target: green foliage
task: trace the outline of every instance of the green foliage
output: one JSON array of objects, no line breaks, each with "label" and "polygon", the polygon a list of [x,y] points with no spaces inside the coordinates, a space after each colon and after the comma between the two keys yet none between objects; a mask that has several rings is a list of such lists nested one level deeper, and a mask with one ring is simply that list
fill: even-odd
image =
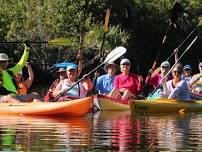
[{"label": "green foliage", "polygon": [[[127,46],[128,50],[128,56],[144,69],[151,65],[160,47],[162,39],[171,21],[170,18],[174,0],[111,0],[107,4],[100,0],[57,0],[53,1],[49,0],[0,0],[0,41],[23,41],[27,40],[34,41],[48,41],[59,37],[69,38],[72,42],[70,46],[55,46],[40,44],[34,44],[29,60],[34,63],[52,64],[56,62],[67,60],[74,61],[80,42],[80,37],[84,34],[84,45],[83,52],[84,62],[89,61],[93,57],[97,55],[101,47],[104,33],[103,28],[106,8],[110,8],[111,12],[110,19],[110,29],[105,35],[104,51],[106,53],[115,47],[120,45]],[[170,55],[174,49],[184,38],[198,24],[199,20],[202,16],[202,0],[179,0],[183,10],[180,15],[175,24],[176,28],[172,27],[169,33],[168,41],[164,49],[164,53],[161,60],[165,60]],[[0,50],[6,52],[18,60],[22,53],[23,45],[4,45],[0,44]],[[201,57],[201,52],[192,52],[193,59],[197,56]],[[143,58],[148,62],[141,62]],[[198,47],[199,51],[202,47]],[[45,66],[45,70],[49,67]],[[184,60],[188,59],[185,56]]]}]

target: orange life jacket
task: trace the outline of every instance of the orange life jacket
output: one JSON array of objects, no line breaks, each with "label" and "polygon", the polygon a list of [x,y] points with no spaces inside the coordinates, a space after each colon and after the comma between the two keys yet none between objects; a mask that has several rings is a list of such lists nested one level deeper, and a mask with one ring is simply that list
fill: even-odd
[{"label": "orange life jacket", "polygon": [[17,91],[19,95],[26,95],[27,93],[27,89],[25,85],[24,86],[23,82],[17,82],[18,90]]}]

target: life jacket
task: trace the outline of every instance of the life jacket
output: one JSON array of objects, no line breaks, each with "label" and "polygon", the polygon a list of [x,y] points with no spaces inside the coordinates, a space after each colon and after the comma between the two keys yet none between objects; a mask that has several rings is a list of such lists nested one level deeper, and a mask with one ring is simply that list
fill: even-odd
[{"label": "life jacket", "polygon": [[26,95],[27,93],[27,89],[23,82],[21,80],[20,82],[16,82],[17,84],[17,86],[18,90],[17,88],[17,93],[20,95]]},{"label": "life jacket", "polygon": [[0,74],[0,95],[7,95],[11,93],[14,93],[12,92],[7,90],[3,85],[3,77],[1,72]]}]

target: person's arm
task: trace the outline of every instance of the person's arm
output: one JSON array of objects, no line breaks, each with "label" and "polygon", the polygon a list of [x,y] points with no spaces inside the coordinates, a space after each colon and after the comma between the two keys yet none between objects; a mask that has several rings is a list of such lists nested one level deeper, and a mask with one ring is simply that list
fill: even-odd
[{"label": "person's arm", "polygon": [[53,91],[53,97],[56,97],[64,92],[64,90],[62,90],[62,86],[63,80],[61,80]]},{"label": "person's arm", "polygon": [[175,64],[177,62],[179,58],[178,55],[178,49],[177,47],[174,51],[175,55]]},{"label": "person's arm", "polygon": [[34,74],[31,66],[28,62],[26,65],[28,72],[29,76],[28,79],[27,79],[23,82],[25,85],[28,90],[30,88],[32,84],[34,79]]},{"label": "person's arm", "polygon": [[13,73],[14,75],[18,74],[21,69],[22,71],[22,69],[26,63],[28,59],[29,53],[30,48],[25,44],[23,45],[25,46],[23,54],[19,62],[13,67],[7,70],[14,72]]},{"label": "person's arm", "polygon": [[84,87],[85,91],[89,92],[90,91],[91,91],[93,87],[93,83],[92,82],[88,76],[86,78],[86,75],[84,75],[84,80],[83,78],[82,86]]},{"label": "person's arm", "polygon": [[76,58],[77,58],[78,64],[78,78],[82,72],[83,65],[82,56],[81,50],[79,50]]}]

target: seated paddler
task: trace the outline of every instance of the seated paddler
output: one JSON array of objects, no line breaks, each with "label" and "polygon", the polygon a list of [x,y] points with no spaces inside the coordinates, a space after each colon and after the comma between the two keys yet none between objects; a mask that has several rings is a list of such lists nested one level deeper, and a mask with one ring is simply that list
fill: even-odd
[{"label": "seated paddler", "polygon": [[8,66],[11,62],[12,59],[8,57],[8,55],[4,53],[0,53],[0,102],[19,102],[21,101],[18,95],[17,88],[16,84],[15,83],[14,77],[20,72],[26,63],[27,60],[29,55],[29,47],[26,45],[25,44],[24,52],[20,60],[14,67],[8,68]]},{"label": "seated paddler", "polygon": [[93,85],[89,77],[85,75],[84,74],[83,79],[81,82],[77,83],[78,81],[78,67],[76,64],[72,63],[71,65],[67,66],[66,70],[67,76],[65,79],[60,81],[53,92],[53,95],[55,99],[55,101],[64,101],[78,98],[82,98],[86,97],[88,92],[92,90],[93,86]]}]

